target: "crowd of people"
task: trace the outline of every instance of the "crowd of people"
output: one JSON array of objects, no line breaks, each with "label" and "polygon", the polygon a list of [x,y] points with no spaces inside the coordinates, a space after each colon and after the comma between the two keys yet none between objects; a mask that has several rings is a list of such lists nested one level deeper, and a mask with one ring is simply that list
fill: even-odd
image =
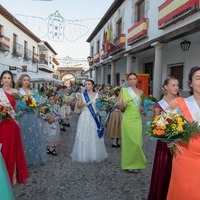
[{"label": "crowd of people", "polygon": [[[143,91],[138,88],[138,76],[134,73],[127,74],[126,83],[124,79],[122,85],[115,87],[103,85],[95,85],[94,80],[89,78],[85,81],[85,85],[57,86],[51,84],[43,83],[41,88],[35,90],[31,86],[31,77],[27,74],[22,74],[15,84],[13,78],[13,74],[9,71],[3,71],[0,77],[1,84],[0,93],[0,188],[4,188],[0,194],[0,199],[10,200],[13,199],[12,187],[17,183],[24,183],[29,176],[28,168],[43,165],[47,162],[47,155],[54,156],[60,155],[57,147],[62,143],[61,132],[70,128],[70,122],[72,110],[77,114],[78,120],[74,144],[70,156],[73,162],[80,162],[84,163],[93,162],[102,162],[108,160],[108,154],[105,143],[105,136],[112,140],[112,147],[117,148],[121,147],[121,169],[129,173],[140,173],[140,171],[146,169],[147,163],[145,154],[143,151],[143,139],[142,114],[144,113],[143,100],[144,96]],[[199,145],[200,137],[198,134],[191,138],[189,144],[179,143],[182,149],[182,153],[178,157],[173,157],[170,153],[167,143],[158,140],[157,143],[155,154],[148,200],[176,200],[181,199],[192,200],[196,200],[200,198],[198,190],[200,184],[199,179],[200,147]],[[176,107],[183,116],[189,121],[200,121],[200,67],[193,67],[189,74],[189,86],[191,89],[191,96],[187,98],[183,98],[179,97],[179,85],[178,80],[174,77],[167,77],[164,81],[162,88],[163,94],[160,100],[152,106],[150,105],[155,117],[164,111],[171,109],[176,101]],[[74,99],[76,104],[71,105]]]}]

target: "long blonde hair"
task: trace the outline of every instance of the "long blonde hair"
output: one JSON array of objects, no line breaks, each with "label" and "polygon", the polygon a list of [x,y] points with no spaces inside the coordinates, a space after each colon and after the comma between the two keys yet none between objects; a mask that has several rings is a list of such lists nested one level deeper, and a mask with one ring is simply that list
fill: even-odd
[{"label": "long blonde hair", "polygon": [[[30,81],[30,76],[27,74],[22,74],[17,81],[15,88],[18,89],[22,87],[22,80],[24,77],[28,77]],[[30,85],[27,87],[30,89],[32,89]]]}]

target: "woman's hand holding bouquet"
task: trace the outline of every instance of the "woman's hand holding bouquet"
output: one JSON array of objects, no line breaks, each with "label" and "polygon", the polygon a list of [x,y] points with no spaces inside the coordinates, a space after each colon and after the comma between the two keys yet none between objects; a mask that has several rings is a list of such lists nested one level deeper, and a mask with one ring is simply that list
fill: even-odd
[{"label": "woman's hand holding bouquet", "polygon": [[156,116],[147,128],[147,130],[146,134],[152,139],[160,140],[164,142],[167,142],[169,147],[172,154],[172,155],[176,155],[177,154],[176,150],[179,150],[181,153],[181,150],[178,144],[180,141],[184,142],[188,144],[191,137],[193,136],[200,131],[200,127],[198,122],[188,122],[182,115],[178,114],[176,110],[169,110],[165,112],[162,112],[160,115]]}]

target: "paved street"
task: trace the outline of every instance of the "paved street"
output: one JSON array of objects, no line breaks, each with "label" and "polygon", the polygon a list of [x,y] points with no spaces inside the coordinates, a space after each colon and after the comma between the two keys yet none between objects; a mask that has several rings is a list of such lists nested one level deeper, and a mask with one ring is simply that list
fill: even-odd
[{"label": "paved street", "polygon": [[[29,169],[30,177],[25,185],[22,184],[14,186],[14,193],[17,200],[146,200],[149,188],[152,167],[155,147],[155,142],[150,141],[148,137],[144,137],[144,151],[148,161],[147,169],[142,171],[138,174],[133,174],[120,170],[120,148],[112,148],[110,140],[106,138],[105,140],[108,153],[109,153],[109,157],[107,161],[100,163],[81,164],[71,162],[70,156],[75,138],[77,121],[78,117],[76,113],[72,115],[71,126],[66,133],[62,132],[62,139],[63,143],[59,150],[59,155],[57,156],[48,155],[48,161],[46,165],[36,168]],[[143,120],[146,122],[147,118]]]}]

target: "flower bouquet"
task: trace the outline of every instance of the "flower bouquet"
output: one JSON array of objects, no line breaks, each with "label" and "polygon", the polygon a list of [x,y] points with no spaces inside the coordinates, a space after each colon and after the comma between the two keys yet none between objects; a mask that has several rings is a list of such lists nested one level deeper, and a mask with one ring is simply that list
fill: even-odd
[{"label": "flower bouquet", "polygon": [[37,108],[38,106],[36,100],[33,96],[34,95],[25,95],[21,97],[24,99],[24,100],[27,106],[31,108]]},{"label": "flower bouquet", "polygon": [[151,95],[147,96],[145,94],[142,98],[142,103],[144,110],[143,116],[144,115],[145,115],[150,111],[151,111],[154,105],[156,104],[157,100],[156,98]]},{"label": "flower bouquet", "polygon": [[0,99],[0,120],[2,120],[8,118],[10,116],[11,108],[8,106],[6,104],[3,99]]},{"label": "flower bouquet", "polygon": [[72,103],[71,102],[74,98],[74,97],[70,95],[71,96],[64,96],[64,102],[68,104]]},{"label": "flower bouquet", "polygon": [[41,107],[39,111],[39,115],[42,119],[46,119],[46,118],[49,112],[50,113],[51,112],[51,108],[49,106],[45,105],[41,106]]},{"label": "flower bouquet", "polygon": [[106,116],[106,112],[108,108],[109,103],[107,102],[109,101],[107,97],[101,96],[100,97],[96,99],[96,104],[97,114],[101,116]]},{"label": "flower bouquet", "polygon": [[172,155],[176,155],[177,154],[176,150],[180,151],[181,153],[181,150],[177,142],[181,141],[186,143],[188,144],[191,137],[200,131],[200,127],[198,123],[199,122],[188,122],[182,115],[178,114],[176,110],[174,110],[170,111],[162,112],[160,115],[156,116],[147,128],[147,130],[146,134],[151,137],[151,139],[161,140],[162,141],[168,143],[168,146]]}]

